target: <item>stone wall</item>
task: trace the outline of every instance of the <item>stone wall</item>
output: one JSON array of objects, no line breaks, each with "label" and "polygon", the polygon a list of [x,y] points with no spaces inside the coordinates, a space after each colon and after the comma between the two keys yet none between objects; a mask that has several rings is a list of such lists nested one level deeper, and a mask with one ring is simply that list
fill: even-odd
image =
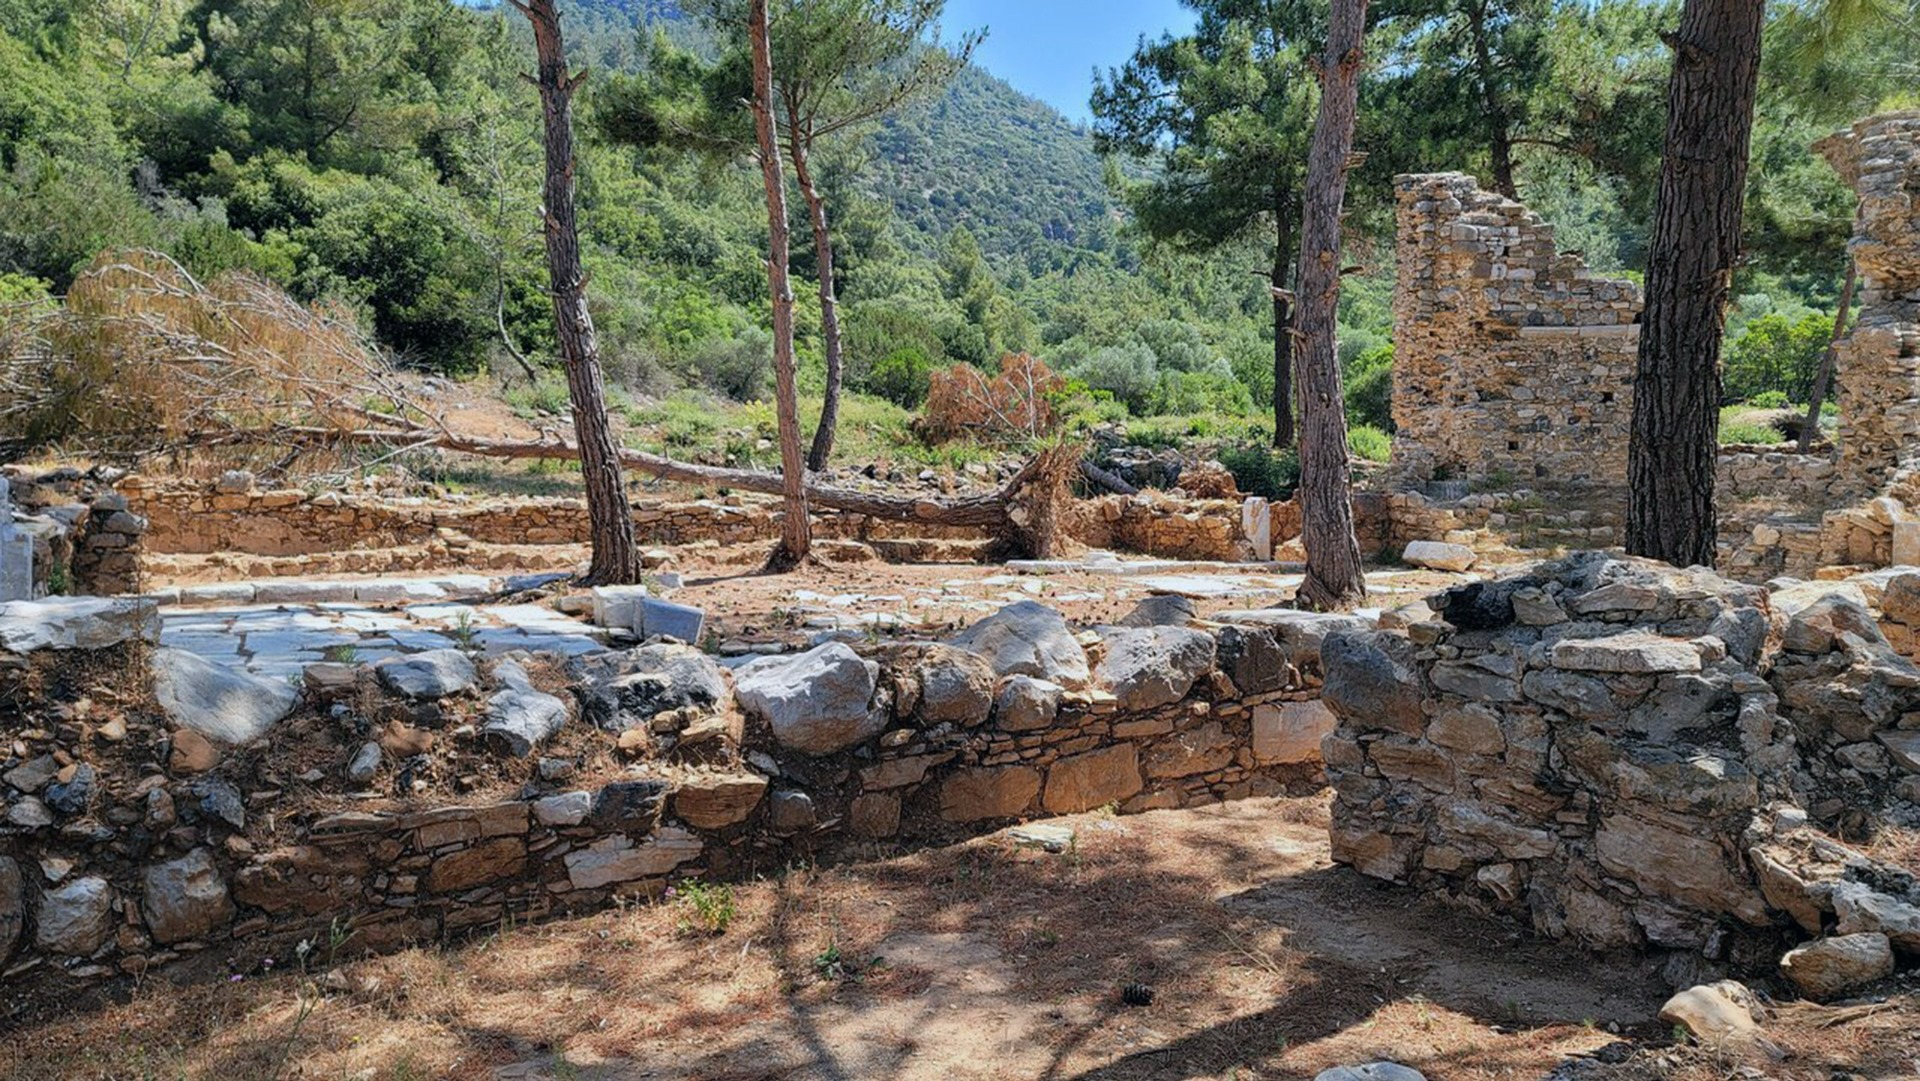
[{"label": "stone wall", "polygon": [[1632,282],[1592,278],[1577,257],[1557,252],[1552,227],[1519,203],[1479,189],[1471,177],[1452,173],[1397,176],[1398,221],[1393,415],[1396,426],[1392,471],[1404,487],[1440,477],[1493,478],[1569,486],[1596,484],[1617,487],[1625,476],[1628,420],[1641,296]]},{"label": "stone wall", "polygon": [[1859,195],[1855,235],[1848,247],[1858,273],[1860,315],[1837,348],[1835,368],[1840,410],[1838,465],[1842,474],[1862,495],[1880,491],[1900,468],[1911,463],[1920,444],[1920,210],[1912,195],[1920,180],[1920,111],[1875,116],[1821,142],[1817,148]]},{"label": "stone wall", "polygon": [[[527,730],[523,707],[553,696],[525,682],[540,657],[479,663],[429,653],[381,666],[316,665],[308,669],[305,705],[290,706],[285,682],[223,679],[218,709],[193,709],[196,664],[176,650],[85,656],[89,667],[152,664],[160,706],[107,716],[60,701],[29,702],[0,771],[0,960],[10,998],[164,969],[185,979],[291,961],[303,939],[326,956],[392,948],[658,892],[675,877],[725,878],[775,871],[793,861],[941,843],[1026,818],[1111,807],[1120,813],[1319,788],[1319,743],[1334,721],[1318,701],[1320,641],[1359,620],[1291,612],[1245,613],[1237,625],[1138,624],[1075,634],[1056,615],[1030,602],[1006,609],[945,644],[825,645],[806,654],[757,660],[726,675],[706,654],[671,643],[573,661],[547,690],[574,697],[557,729]],[[113,635],[72,629],[60,640],[101,644],[140,633],[125,619]],[[475,784],[508,794],[457,802],[450,792]],[[68,654],[41,648],[30,661],[58,665]],[[236,716],[271,706],[237,735]]]},{"label": "stone wall", "polygon": [[[1920,822],[1920,750],[1904,719],[1920,701],[1920,671],[1890,650],[1864,607],[1843,598],[1822,598],[1782,620],[1762,588],[1643,561],[1580,553],[1511,578],[1454,588],[1429,601],[1438,618],[1392,633],[1335,634],[1324,643],[1324,700],[1341,722],[1323,747],[1335,798],[1332,830],[1334,858],[1372,876],[1431,887],[1473,908],[1512,915],[1542,933],[1605,948],[1652,946],[1684,952],[1696,961],[1746,968],[1769,963],[1794,930],[1885,931],[1879,917],[1835,899],[1831,877],[1846,860],[1805,867],[1809,817],[1830,828],[1848,827],[1850,812],[1887,823]],[[1881,879],[1886,912],[1920,912],[1896,875]],[[1850,876],[1874,880],[1873,862],[1853,853]]]},{"label": "stone wall", "polygon": [[[148,523],[143,517],[129,512],[127,499],[110,487],[118,472],[82,471],[66,468],[37,472],[11,468],[0,484],[12,488],[12,498],[27,519],[14,525],[5,488],[0,486],[0,550],[31,548],[31,596],[55,593],[110,595],[138,592],[141,582],[140,556]],[[17,566],[18,556],[0,555],[0,576],[6,566]],[[8,599],[9,589],[0,588],[0,600]]]}]

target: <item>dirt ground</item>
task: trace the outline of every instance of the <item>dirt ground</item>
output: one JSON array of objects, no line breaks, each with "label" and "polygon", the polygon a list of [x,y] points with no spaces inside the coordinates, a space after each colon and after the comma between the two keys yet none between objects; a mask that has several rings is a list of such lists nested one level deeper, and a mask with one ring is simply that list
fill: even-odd
[{"label": "dirt ground", "polygon": [[[1673,1047],[1653,1016],[1667,992],[1642,961],[1597,959],[1441,908],[1329,864],[1321,800],[1265,800],[1120,818],[1093,814],[1058,820],[1076,831],[1073,845],[1059,854],[1018,846],[1005,832],[948,848],[828,869],[796,867],[780,877],[540,926],[506,928],[460,947],[416,950],[302,974],[267,974],[182,988],[151,980],[124,1002],[14,1033],[0,1044],[0,1076],[18,1080],[323,1078],[362,1081],[587,1081],[803,1079],[1308,1079],[1327,1066],[1390,1058],[1421,1069],[1433,1081],[1540,1079],[1568,1062],[1606,1071],[1566,1076],[1703,1081],[1709,1077],[1890,1078],[1918,1068],[1920,1012],[1907,1000],[1828,1029],[1830,1010],[1776,1033],[1788,1058],[1749,1066]],[[735,910],[722,933],[709,933],[696,902]],[[1123,1005],[1123,987],[1151,988],[1152,1005]],[[1616,1031],[1640,1042],[1629,1055]]]}]

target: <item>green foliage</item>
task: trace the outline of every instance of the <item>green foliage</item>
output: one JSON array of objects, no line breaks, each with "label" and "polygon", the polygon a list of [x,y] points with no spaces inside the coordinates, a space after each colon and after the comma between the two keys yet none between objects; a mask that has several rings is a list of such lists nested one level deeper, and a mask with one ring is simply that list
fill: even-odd
[{"label": "green foliage", "polygon": [[1794,321],[1773,312],[1748,321],[1742,333],[1726,344],[1723,360],[1724,393],[1728,401],[1751,401],[1761,394],[1776,393],[1785,401],[1808,401],[1821,358],[1833,331],[1833,317],[1812,311]]},{"label": "green foliage", "polygon": [[1391,436],[1386,432],[1370,425],[1355,425],[1349,429],[1349,447],[1353,454],[1360,459],[1376,463],[1384,463],[1389,460],[1391,448]]},{"label": "green foliage", "polygon": [[731,886],[725,883],[711,883],[688,879],[672,887],[673,902],[679,913],[679,927],[683,933],[723,934],[738,915],[737,903]]},{"label": "green foliage", "polygon": [[1343,374],[1344,398],[1348,423],[1352,426],[1367,426],[1387,432],[1392,432],[1391,404],[1393,345],[1384,344],[1365,351],[1349,361]]},{"label": "green foliage", "polygon": [[1220,461],[1234,477],[1236,484],[1242,492],[1275,500],[1289,499],[1299,482],[1299,459],[1293,450],[1275,451],[1266,446],[1248,445],[1225,448],[1220,453]]}]

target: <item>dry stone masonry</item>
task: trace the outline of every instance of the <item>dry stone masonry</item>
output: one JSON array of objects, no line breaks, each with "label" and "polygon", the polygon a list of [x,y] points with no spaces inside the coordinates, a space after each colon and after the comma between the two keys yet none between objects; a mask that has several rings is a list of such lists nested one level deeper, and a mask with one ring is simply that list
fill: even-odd
[{"label": "dry stone masonry", "polygon": [[1657,947],[1691,962],[1750,969],[1771,963],[1796,935],[1880,933],[1900,938],[1920,911],[1920,886],[1811,827],[1858,828],[1860,821],[1920,825],[1920,763],[1913,725],[1920,714],[1920,670],[1888,646],[1868,608],[1844,596],[1824,596],[1783,617],[1764,588],[1601,553],[1580,553],[1512,577],[1456,587],[1428,601],[1437,618],[1395,632],[1337,632],[1323,644],[1324,700],[1341,722],[1322,748],[1335,794],[1332,834],[1334,858],[1374,877],[1430,886],[1477,909],[1510,914],[1550,937],[1571,937],[1596,948]]},{"label": "dry stone masonry", "polygon": [[1864,494],[1880,490],[1920,447],[1920,209],[1913,194],[1920,183],[1920,111],[1875,116],[1821,142],[1817,147],[1859,196],[1856,231],[1849,247],[1859,278],[1860,315],[1835,354],[1840,410],[1839,465],[1846,478]]},{"label": "dry stone masonry", "polygon": [[1399,275],[1394,296],[1394,473],[1405,484],[1452,477],[1479,479],[1504,476],[1532,483],[1617,486],[1625,473],[1627,427],[1641,297],[1635,284],[1591,277],[1578,257],[1556,251],[1552,227],[1519,203],[1480,189],[1469,175],[1448,173],[1397,176]]},{"label": "dry stone masonry", "polygon": [[[948,841],[1016,819],[1110,807],[1122,813],[1313,789],[1324,783],[1318,749],[1334,718],[1318,701],[1321,644],[1332,631],[1366,626],[1361,619],[1283,611],[1236,612],[1232,624],[1193,622],[1190,608],[1161,598],[1114,627],[1076,628],[1040,604],[1012,604],[944,642],[826,643],[804,653],[744,660],[736,666],[672,639],[576,657],[521,653],[489,657],[450,648],[369,663],[312,663],[300,686],[216,667],[181,649],[127,649],[154,636],[151,601],[76,597],[0,607],[0,648],[47,675],[67,664],[148,666],[155,696],[110,720],[64,701],[32,708],[0,762],[0,966],[8,992],[175,968],[205,975],[291,957],[301,941],[367,952],[659,892],[673,877],[744,875],[805,859]],[[482,799],[462,800],[424,778],[451,773],[523,777]],[[74,647],[110,651],[71,659]]]}]

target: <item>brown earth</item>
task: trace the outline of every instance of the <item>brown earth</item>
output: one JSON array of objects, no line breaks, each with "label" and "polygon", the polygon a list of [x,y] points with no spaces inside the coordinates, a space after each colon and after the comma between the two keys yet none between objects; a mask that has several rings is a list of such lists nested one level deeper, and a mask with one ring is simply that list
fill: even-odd
[{"label": "brown earth", "polygon": [[[1077,830],[1074,845],[1059,855],[1017,846],[1006,832],[943,849],[827,870],[798,867],[775,879],[542,926],[511,928],[456,950],[421,949],[326,970],[180,987],[149,981],[125,1002],[15,1032],[0,1048],[0,1075],[22,1081],[140,1078],[234,1079],[671,1079],[1035,1078],[1113,1081],[1154,1078],[1308,1078],[1328,1066],[1390,1057],[1441,1081],[1542,1078],[1572,1057],[1580,1079],[1891,1078],[1913,1069],[1920,1012],[1905,995],[1874,1011],[1791,1007],[1768,1029],[1788,1058],[1748,1067],[1696,1049],[1666,1047],[1665,1027],[1651,1021],[1666,991],[1643,962],[1598,959],[1439,907],[1329,864],[1320,800],[1255,800],[1118,819],[1091,813],[1058,821]],[[722,934],[706,931],[699,902],[738,907]],[[1121,987],[1138,982],[1155,991],[1152,1006],[1123,1006]]]}]

